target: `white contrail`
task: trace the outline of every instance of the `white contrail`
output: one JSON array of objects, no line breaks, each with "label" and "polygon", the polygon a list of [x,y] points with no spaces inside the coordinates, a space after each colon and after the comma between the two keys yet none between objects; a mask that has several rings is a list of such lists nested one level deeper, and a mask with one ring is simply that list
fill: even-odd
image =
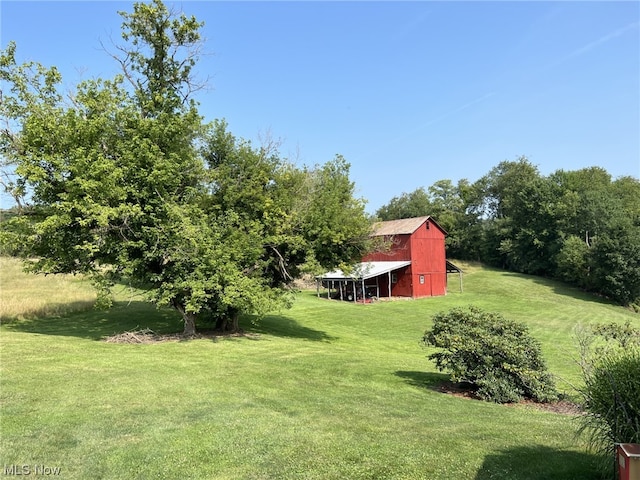
[{"label": "white contrail", "polygon": [[451,110],[425,123],[421,124],[390,140],[379,145],[376,150],[367,153],[361,156],[361,158],[367,158],[381,148],[394,144],[403,140],[419,131],[424,129],[449,117],[458,113],[495,95],[496,95],[496,92],[490,92],[479,97],[461,106]]},{"label": "white contrail", "polygon": [[576,56],[581,55],[606,42],[612,39],[620,36],[630,30],[640,27],[640,22],[634,22],[618,29],[605,35],[597,40],[586,45],[569,54],[568,58]]},{"label": "white contrail", "polygon": [[613,39],[621,36],[631,30],[636,29],[640,26],[640,22],[634,22],[619,28],[603,36],[598,39],[579,48],[557,61],[552,64],[547,68],[559,65],[570,59],[584,54]]},{"label": "white contrail", "polygon": [[413,133],[424,128],[440,121],[450,116],[460,112],[495,95],[497,92],[490,92],[463,105],[444,114],[417,127],[408,133]]}]

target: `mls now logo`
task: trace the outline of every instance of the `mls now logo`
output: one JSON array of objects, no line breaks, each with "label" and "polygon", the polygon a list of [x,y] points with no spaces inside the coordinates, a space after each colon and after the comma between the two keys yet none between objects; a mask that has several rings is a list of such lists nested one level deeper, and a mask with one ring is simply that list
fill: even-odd
[{"label": "mls now logo", "polygon": [[25,464],[21,465],[6,465],[5,463],[3,472],[5,476],[26,476],[30,475],[55,476],[60,475],[61,469],[60,467],[51,467],[43,465],[29,465]]}]

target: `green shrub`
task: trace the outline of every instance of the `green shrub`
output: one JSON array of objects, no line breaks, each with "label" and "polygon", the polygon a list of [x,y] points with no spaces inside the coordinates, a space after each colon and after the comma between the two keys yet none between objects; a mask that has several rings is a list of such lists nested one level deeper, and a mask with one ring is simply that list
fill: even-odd
[{"label": "green shrub", "polygon": [[477,394],[483,399],[500,403],[516,402],[524,398],[528,398],[543,402],[555,401],[558,396],[552,377],[548,372],[541,354],[539,343],[530,336],[525,325],[505,319],[498,313],[485,312],[474,305],[466,309],[458,308],[436,314],[433,318],[433,328],[426,331],[423,337],[423,345],[437,347],[443,349],[427,357],[436,362],[436,367],[441,371],[448,371],[455,382],[468,382],[478,387]]},{"label": "green shrub", "polygon": [[585,413],[580,417],[580,427],[577,433],[586,435],[591,448],[602,456],[601,471],[606,472],[615,454],[614,449],[616,443],[640,443],[640,349],[620,350],[606,354],[595,363],[585,377],[585,386],[582,392],[584,397],[583,409]]},{"label": "green shrub", "polygon": [[636,346],[640,346],[640,330],[632,326],[629,320],[628,320],[623,324],[613,322],[604,324],[597,324],[592,327],[594,334],[599,336],[608,341],[615,341],[620,347],[625,348],[635,345]]},{"label": "green shrub", "polygon": [[582,355],[581,363],[584,381],[584,386],[581,390],[584,414],[580,418],[579,433],[586,434],[592,449],[608,458],[613,456],[615,443],[640,443],[640,352],[639,331],[627,323],[623,325],[611,323],[594,325],[581,339]]}]

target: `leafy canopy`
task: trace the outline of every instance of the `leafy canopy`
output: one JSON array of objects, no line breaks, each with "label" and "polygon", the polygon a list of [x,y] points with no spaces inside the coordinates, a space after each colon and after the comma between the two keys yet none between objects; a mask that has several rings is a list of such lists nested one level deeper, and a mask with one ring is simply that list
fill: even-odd
[{"label": "leafy canopy", "polygon": [[60,77],[55,68],[16,63],[14,44],[1,54],[0,76],[10,89],[3,89],[2,117],[7,127],[0,132],[1,156],[16,169],[18,187],[31,195],[30,218],[18,217],[10,222],[11,239],[20,236],[23,256],[36,258],[29,268],[41,273],[84,273],[92,276],[104,295],[112,281],[123,279],[146,290],[156,305],[169,305],[182,313],[186,334],[194,334],[196,315],[206,315],[216,320],[220,328],[236,329],[240,313],[263,313],[290,304],[290,283],[306,265],[327,269],[360,256],[365,247],[369,225],[362,200],[354,198],[354,185],[349,179],[349,165],[341,156],[322,166],[301,169],[280,158],[276,148],[254,148],[250,142],[234,138],[223,120],[205,123],[192,96],[199,89],[193,75],[200,47],[199,21],[169,11],[160,0],[135,4],[132,13],[122,12],[124,46],[118,48],[122,74],[110,80],[96,79],[79,84],[69,100],[60,93]]}]

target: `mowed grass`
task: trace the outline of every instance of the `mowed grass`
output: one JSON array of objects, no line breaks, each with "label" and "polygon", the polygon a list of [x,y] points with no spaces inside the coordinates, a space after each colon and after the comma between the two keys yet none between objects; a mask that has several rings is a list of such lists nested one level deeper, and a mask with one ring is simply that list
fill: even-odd
[{"label": "mowed grass", "polygon": [[[640,328],[638,315],[553,282],[465,264],[464,294],[458,292],[457,277],[451,277],[450,294],[444,297],[363,305],[317,299],[314,292],[302,292],[293,309],[263,318],[256,326],[246,317],[241,324],[248,336],[140,345],[104,343],[101,337],[137,328],[150,328],[157,332],[180,331],[180,320],[173,312],[154,308],[124,296],[110,312],[83,311],[63,316],[13,321],[1,327],[1,464],[61,467],[60,478],[258,479],[597,479],[596,460],[575,437],[577,422],[573,416],[549,412],[530,405],[497,405],[440,393],[438,386],[448,377],[436,371],[419,342],[434,312],[472,303],[526,323],[541,342],[551,371],[560,378],[560,388],[572,395],[571,385],[580,381],[572,330],[578,322],[630,321]],[[39,296],[38,289],[26,295]]]}]

